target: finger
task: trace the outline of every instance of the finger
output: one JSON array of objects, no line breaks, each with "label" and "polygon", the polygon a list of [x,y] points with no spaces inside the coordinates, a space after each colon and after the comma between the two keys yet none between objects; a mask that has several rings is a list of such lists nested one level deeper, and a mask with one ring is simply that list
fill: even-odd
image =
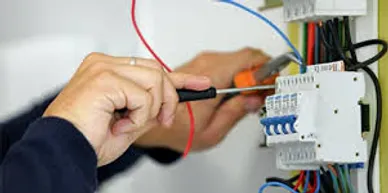
[{"label": "finger", "polygon": [[[92,62],[99,64],[99,68],[106,69],[113,69],[113,71],[123,76],[131,79],[137,82],[151,92],[153,96],[154,103],[153,104],[151,117],[156,117],[159,113],[162,104],[163,94],[163,87],[166,87],[163,74],[165,73],[163,69],[159,63],[154,60],[141,58],[135,58],[136,62],[135,66],[130,65],[132,57],[115,57],[103,54],[97,53],[90,58]],[[148,74],[145,70],[149,70],[152,69]],[[140,68],[143,71],[139,71]]]},{"label": "finger", "polygon": [[112,109],[107,109],[111,114],[115,110],[126,108],[130,111],[127,122],[127,127],[119,132],[126,132],[132,129],[136,128],[140,128],[144,126],[150,118],[152,103],[153,105],[153,98],[151,94],[145,89],[134,82],[123,77],[115,73],[109,72],[110,73],[105,72],[97,76],[97,80],[102,86],[102,88],[109,88],[105,90],[105,96],[108,102],[110,102],[113,107]]},{"label": "finger", "polygon": [[151,118],[155,118],[159,114],[160,110],[163,100],[163,94],[164,76],[165,76],[163,72],[155,69],[145,67],[137,66],[133,66],[121,64],[111,64],[105,66],[106,70],[104,71],[112,71],[117,74],[129,80],[136,82],[136,84],[140,86],[151,94],[153,98],[153,102],[151,110]]},{"label": "finger", "polygon": [[199,91],[207,89],[211,86],[211,79],[205,76],[199,76],[183,73],[169,73],[168,76],[171,81],[176,89],[181,89],[183,88],[193,90],[197,90]]},{"label": "finger", "polygon": [[246,48],[236,52],[232,55],[229,55],[235,59],[231,60],[236,62],[232,63],[228,63],[228,71],[237,72],[239,72],[248,69],[260,66],[264,64],[269,61],[271,57],[262,51],[258,49],[248,48]]},{"label": "finger", "polygon": [[167,78],[165,79],[164,90],[164,99],[162,104],[162,108],[158,118],[167,128],[171,126],[175,117],[176,108],[178,107],[179,98],[177,94],[176,89],[181,89],[204,90],[209,88],[211,84],[210,79],[204,76],[197,76],[181,73],[169,73]]},{"label": "finger", "polygon": [[[124,64],[129,65],[134,57],[116,57],[108,55],[101,53],[91,53],[85,58],[84,63],[87,65],[98,63],[115,64]],[[156,61],[151,59],[139,58],[136,57],[135,60],[136,60],[136,64],[135,65],[139,66],[143,66],[150,67],[163,70],[162,69],[161,65]]]},{"label": "finger", "polygon": [[224,103],[214,115],[213,119],[206,130],[201,134],[201,140],[211,146],[215,145],[222,141],[226,135],[235,125],[239,121],[249,112],[254,109],[255,106],[257,110],[261,105],[261,101],[262,101],[259,97],[255,97],[251,98],[251,97],[238,96]]}]

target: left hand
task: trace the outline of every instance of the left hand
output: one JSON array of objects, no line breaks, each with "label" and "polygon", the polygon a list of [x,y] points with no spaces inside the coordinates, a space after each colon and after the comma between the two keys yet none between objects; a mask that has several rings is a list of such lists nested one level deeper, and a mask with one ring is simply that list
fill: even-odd
[{"label": "left hand", "polygon": [[[263,103],[264,96],[236,96],[220,106],[220,102],[223,96],[220,96],[215,99],[203,101],[192,102],[193,111],[195,116],[195,125],[196,131],[192,148],[193,151],[200,151],[213,147],[221,142],[238,121],[242,119],[248,112],[255,112],[260,108]],[[269,57],[259,50],[248,48],[233,52],[226,53],[208,52],[201,54],[182,67],[177,69],[176,72],[183,72],[197,75],[208,76],[212,81],[213,85],[217,88],[227,88],[231,86],[235,74],[241,71],[258,65],[262,65],[270,59]],[[189,118],[185,104],[180,104],[178,107],[177,116],[173,125],[172,129],[168,130],[153,129],[138,139],[135,143],[142,146],[153,147],[165,147],[182,152],[186,145],[189,132]]]}]

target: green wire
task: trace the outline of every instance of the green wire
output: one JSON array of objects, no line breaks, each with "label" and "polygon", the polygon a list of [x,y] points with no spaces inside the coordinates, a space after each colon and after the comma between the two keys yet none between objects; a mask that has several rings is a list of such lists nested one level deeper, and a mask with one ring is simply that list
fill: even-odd
[{"label": "green wire", "polygon": [[343,168],[343,170],[345,174],[347,180],[348,186],[350,193],[355,193],[355,190],[352,183],[351,182],[350,176],[350,172],[349,168],[347,164],[345,164]]},{"label": "green wire", "polygon": [[338,193],[340,192],[337,178],[334,174],[332,170],[330,169],[328,170],[331,176],[333,183],[335,192]]},{"label": "green wire", "polygon": [[340,182],[341,192],[344,193],[348,193],[346,179],[345,181],[345,177],[341,169],[337,163],[335,166],[336,171],[337,169],[338,177]]},{"label": "green wire", "polygon": [[307,63],[307,46],[308,42],[307,44],[308,38],[308,23],[304,23],[303,26],[303,58],[306,60],[303,62]]}]

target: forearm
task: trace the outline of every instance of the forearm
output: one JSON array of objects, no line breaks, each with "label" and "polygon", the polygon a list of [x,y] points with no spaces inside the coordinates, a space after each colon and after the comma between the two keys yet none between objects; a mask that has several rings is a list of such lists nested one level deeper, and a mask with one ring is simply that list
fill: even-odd
[{"label": "forearm", "polygon": [[11,147],[22,138],[30,124],[32,123],[42,116],[45,110],[54,99],[56,97],[56,93],[55,95],[51,95],[45,99],[41,102],[36,104],[32,107],[13,117],[0,123],[0,163],[2,163],[4,157]]},{"label": "forearm", "polygon": [[[57,95],[58,94],[53,94],[46,98],[42,102],[38,103],[28,110],[0,124],[0,163],[2,163],[6,154],[14,144],[21,140],[21,139],[26,132],[30,124],[31,124],[42,116],[44,112]],[[112,163],[108,165],[98,169],[98,180],[101,184],[115,175],[128,169],[134,165],[144,154],[148,155],[158,162],[163,164],[167,164],[172,163],[178,159],[179,159],[180,155],[178,152],[172,151],[168,149],[160,148],[145,148],[138,146],[131,146],[119,159]]]},{"label": "forearm", "polygon": [[54,118],[44,118],[38,120],[30,126],[24,137],[9,150],[0,168],[0,182],[1,192],[15,192],[48,193],[54,192],[58,193],[71,192],[80,192],[91,193],[95,192],[97,185],[96,175],[97,165],[96,155],[93,149],[84,136],[71,124],[65,120]]}]

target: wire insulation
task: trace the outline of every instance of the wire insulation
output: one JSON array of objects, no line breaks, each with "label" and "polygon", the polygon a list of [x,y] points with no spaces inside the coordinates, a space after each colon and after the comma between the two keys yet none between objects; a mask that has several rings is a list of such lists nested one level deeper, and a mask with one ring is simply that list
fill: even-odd
[{"label": "wire insulation", "polygon": [[290,187],[282,183],[276,182],[268,182],[270,183],[266,183],[262,185],[259,189],[258,193],[263,193],[266,188],[271,187],[280,187],[292,193],[300,193],[294,190]]},{"label": "wire insulation", "polygon": [[347,189],[347,183],[345,179],[345,177],[341,169],[338,165],[337,163],[335,166],[335,167],[338,174],[338,178],[340,182],[341,192],[345,193],[348,192]]},{"label": "wire insulation", "polygon": [[[167,66],[166,64],[156,53],[147,42],[142,33],[140,30],[139,26],[137,25],[136,16],[136,0],[132,0],[131,14],[131,18],[132,24],[138,36],[144,45],[147,49],[152,55],[168,72],[172,72],[172,69]],[[195,121],[193,112],[190,103],[186,103],[187,108],[189,115],[190,121],[190,125],[189,138],[187,142],[187,144],[183,153],[183,157],[186,157],[190,151],[192,146],[195,130]]]},{"label": "wire insulation", "polygon": [[308,44],[307,51],[307,65],[312,65],[314,62],[314,53],[315,35],[315,27],[314,23],[308,23],[308,39],[307,46]]},{"label": "wire insulation", "polygon": [[304,185],[303,192],[306,193],[308,191],[308,187],[310,180],[310,171],[306,171],[306,175]]},{"label": "wire insulation", "polygon": [[328,170],[331,176],[335,192],[335,193],[339,193],[340,192],[337,178],[337,175],[334,169],[335,168],[329,167],[329,170]]},{"label": "wire insulation", "polygon": [[295,191],[299,189],[298,188],[302,185],[304,179],[305,173],[304,171],[301,171],[298,179],[294,188]]},{"label": "wire insulation", "polygon": [[314,193],[319,193],[321,189],[321,183],[320,176],[320,172],[318,169],[315,173],[316,179],[316,185]]},{"label": "wire insulation", "polygon": [[303,59],[301,55],[297,49],[292,43],[285,33],[277,26],[267,18],[261,14],[243,5],[232,0],[219,0],[217,1],[233,5],[255,16],[263,21],[276,31],[284,40],[293,51],[299,61],[300,65],[300,71],[301,73],[305,73],[306,69],[305,65],[303,65],[304,63]]},{"label": "wire insulation", "polygon": [[345,164],[343,168],[344,173],[346,178],[346,180],[348,184],[349,192],[351,193],[355,193],[355,190],[352,184],[350,176],[350,172],[348,164]]}]

